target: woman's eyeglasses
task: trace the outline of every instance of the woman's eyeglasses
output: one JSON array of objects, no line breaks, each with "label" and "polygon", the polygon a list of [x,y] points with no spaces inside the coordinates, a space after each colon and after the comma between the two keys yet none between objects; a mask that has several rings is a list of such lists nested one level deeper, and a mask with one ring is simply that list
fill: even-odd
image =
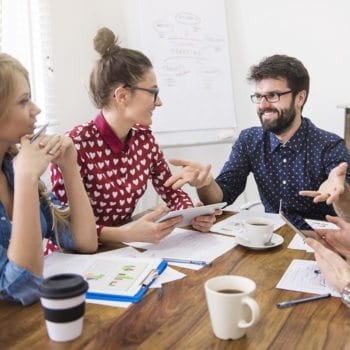
[{"label": "woman's eyeglasses", "polygon": [[159,93],[159,88],[145,88],[136,86],[128,85],[124,85],[123,88],[126,88],[134,90],[138,90],[145,91],[149,93],[154,95],[154,103],[156,103]]}]

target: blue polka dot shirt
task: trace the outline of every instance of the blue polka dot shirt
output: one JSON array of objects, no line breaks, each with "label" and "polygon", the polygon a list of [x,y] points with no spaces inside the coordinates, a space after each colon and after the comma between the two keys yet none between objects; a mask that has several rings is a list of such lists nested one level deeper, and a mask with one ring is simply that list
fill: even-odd
[{"label": "blue polka dot shirt", "polygon": [[[253,173],[258,189],[261,200],[266,212],[277,213],[279,209],[279,203],[282,198],[283,210],[290,215],[323,220],[326,214],[335,215],[333,208],[323,203],[314,204],[311,198],[298,195],[300,190],[317,190],[322,182],[326,180],[330,171],[340,163],[346,161],[350,166],[350,156],[343,139],[336,135],[318,128],[308,118],[303,118],[301,126],[293,137],[284,145],[280,143],[275,134],[263,131],[262,127],[253,127],[242,131],[233,146],[228,160],[216,180],[224,194],[223,200],[230,204],[244,191],[249,173]],[[350,182],[350,171],[348,171],[346,182]]]}]

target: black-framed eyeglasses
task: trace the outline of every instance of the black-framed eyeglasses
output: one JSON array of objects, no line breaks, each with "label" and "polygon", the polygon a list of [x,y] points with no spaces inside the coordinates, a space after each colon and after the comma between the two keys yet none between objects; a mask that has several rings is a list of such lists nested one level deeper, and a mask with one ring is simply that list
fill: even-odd
[{"label": "black-framed eyeglasses", "polygon": [[262,94],[256,93],[250,96],[252,102],[258,104],[262,102],[265,97],[265,99],[266,101],[271,103],[278,102],[280,99],[280,97],[289,93],[293,92],[293,90],[287,90],[289,91],[281,92],[270,92],[266,94]]},{"label": "black-framed eyeglasses", "polygon": [[159,88],[146,88],[135,86],[129,85],[125,85],[122,87],[127,88],[134,90],[138,90],[145,91],[149,93],[154,95],[154,103],[156,103],[159,93]]}]

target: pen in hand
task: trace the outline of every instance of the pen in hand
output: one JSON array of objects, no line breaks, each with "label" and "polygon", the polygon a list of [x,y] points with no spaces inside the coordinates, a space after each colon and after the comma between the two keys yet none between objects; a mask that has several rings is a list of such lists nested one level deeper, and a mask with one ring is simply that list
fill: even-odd
[{"label": "pen in hand", "polygon": [[31,136],[30,143],[31,143],[35,141],[46,129],[48,127],[49,123],[44,124],[32,137]]},{"label": "pen in hand", "polygon": [[304,298],[287,301],[281,302],[276,304],[277,308],[283,309],[281,308],[286,308],[302,303],[314,301],[326,298],[331,297],[331,294],[329,293],[327,294],[317,295],[315,296]]}]

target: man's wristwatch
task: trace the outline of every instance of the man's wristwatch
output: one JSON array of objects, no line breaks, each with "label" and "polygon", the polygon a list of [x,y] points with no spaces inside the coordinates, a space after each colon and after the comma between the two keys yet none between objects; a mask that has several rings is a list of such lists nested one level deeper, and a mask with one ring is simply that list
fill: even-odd
[{"label": "man's wristwatch", "polygon": [[342,301],[346,306],[350,308],[350,281],[344,288],[341,292],[341,297]]}]

